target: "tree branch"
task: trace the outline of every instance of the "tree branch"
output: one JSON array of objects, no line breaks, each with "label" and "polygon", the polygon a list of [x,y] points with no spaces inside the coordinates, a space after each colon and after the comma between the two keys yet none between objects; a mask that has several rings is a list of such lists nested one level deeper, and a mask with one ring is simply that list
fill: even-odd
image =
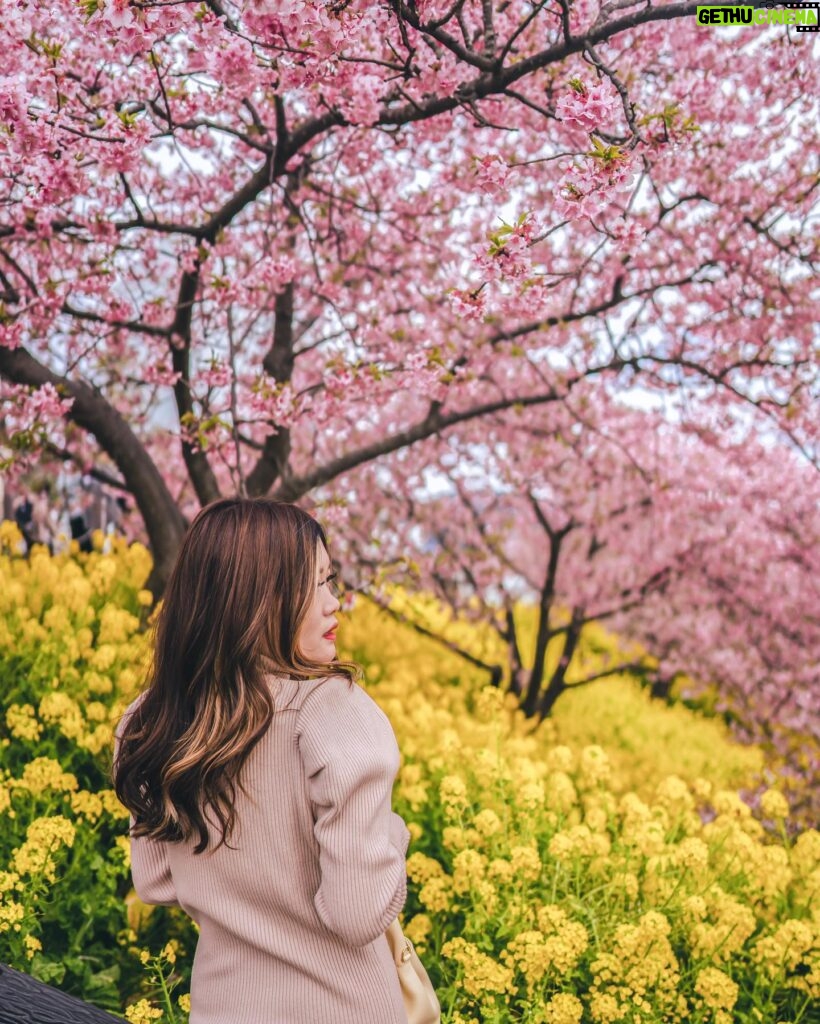
[{"label": "tree branch", "polygon": [[0,375],[15,383],[38,388],[48,383],[54,386],[62,396],[74,400],[67,417],[95,437],[102,448],[120,469],[127,488],[132,492],[151,539],[154,567],[149,584],[155,595],[161,591],[174,560],[185,529],[185,521],[154,462],[127,422],[99,391],[85,383],[58,376],[21,347],[12,350],[0,346]]}]

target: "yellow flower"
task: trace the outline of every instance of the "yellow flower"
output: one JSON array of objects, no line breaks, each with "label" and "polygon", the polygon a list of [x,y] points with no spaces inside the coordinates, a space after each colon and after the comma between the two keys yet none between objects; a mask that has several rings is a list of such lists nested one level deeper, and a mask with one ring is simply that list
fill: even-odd
[{"label": "yellow flower", "polygon": [[419,900],[431,912],[442,912],[448,909],[450,905],[451,882],[449,878],[432,878],[422,886],[419,892]]},{"label": "yellow flower", "polygon": [[129,1024],[151,1024],[152,1021],[159,1020],[162,1016],[164,1012],[160,1009],[152,1006],[147,999],[143,998],[137,1002],[128,1006],[125,1011],[125,1017]]},{"label": "yellow flower", "polygon": [[518,934],[500,955],[500,959],[511,968],[517,967],[524,977],[531,991],[542,979],[552,964],[542,933],[535,930],[528,930]]},{"label": "yellow flower", "polygon": [[512,865],[509,861],[502,858],[496,858],[491,860],[488,869],[488,874],[490,878],[503,882],[508,882],[514,877],[514,870]]},{"label": "yellow flower", "polygon": [[14,853],[12,861],[15,872],[21,875],[42,876],[50,883],[56,882],[56,864],[53,856],[61,846],[72,847],[76,833],[75,826],[62,815],[36,818],[27,828],[26,841]]},{"label": "yellow flower", "polygon": [[469,802],[465,782],[459,775],[448,775],[443,778],[439,786],[440,799],[446,813],[454,813],[468,806]]},{"label": "yellow flower", "polygon": [[432,930],[432,921],[428,915],[421,913],[415,915],[408,923],[402,926],[402,930],[409,940],[421,948],[424,948],[426,941]]},{"label": "yellow flower", "polygon": [[495,752],[483,747],[474,752],[474,759],[471,765],[472,773],[478,785],[485,789],[491,787],[500,779],[506,776],[505,761]]},{"label": "yellow flower", "polygon": [[596,1024],[614,1024],[624,1019],[624,1014],[627,1010],[626,1006],[622,1007],[613,995],[595,990],[591,994],[589,1006],[592,1019]]},{"label": "yellow flower", "polygon": [[139,627],[139,620],[127,611],[112,604],[108,604],[103,607],[99,617],[99,631],[97,641],[98,646],[109,644],[115,645],[125,643]]},{"label": "yellow flower", "polygon": [[71,795],[70,799],[71,807],[76,816],[88,819],[92,823],[97,821],[103,812],[103,802],[98,794],[81,790]]},{"label": "yellow flower", "polygon": [[537,848],[531,846],[517,845],[510,850],[510,861],[513,871],[528,880],[536,880],[541,876],[542,866]]},{"label": "yellow flower", "polygon": [[482,688],[474,698],[474,716],[478,722],[493,722],[499,719],[504,709],[504,693],[496,687],[488,685]]},{"label": "yellow flower", "polygon": [[5,520],[0,521],[0,548],[7,551],[17,551],[24,543],[22,534],[15,522],[11,520]]},{"label": "yellow flower", "polygon": [[768,789],[761,795],[760,802],[761,811],[765,819],[782,820],[789,818],[789,804],[785,797],[779,792],[773,789]]},{"label": "yellow flower", "polygon": [[690,871],[702,871],[708,867],[709,855],[709,848],[699,837],[686,837],[675,847],[672,853],[672,862],[677,865]]},{"label": "yellow flower", "polygon": [[736,792],[725,790],[721,790],[714,794],[713,803],[714,808],[718,815],[723,815],[740,820],[751,817],[751,810],[748,804],[745,803]]},{"label": "yellow flower", "polygon": [[589,945],[589,935],[583,924],[570,918],[564,910],[554,903],[537,907],[536,914],[537,925],[545,937],[545,946],[550,962],[560,974],[565,974],[575,966]]},{"label": "yellow flower", "polygon": [[121,835],[114,838],[114,847],[122,854],[124,865],[130,869],[131,865],[131,858],[130,841],[128,836]]},{"label": "yellow flower", "polygon": [[42,733],[43,727],[36,717],[34,707],[29,704],[20,705],[11,704],[6,713],[6,723],[12,736],[19,739],[31,742],[37,740]]},{"label": "yellow flower", "polygon": [[614,891],[621,891],[631,900],[636,899],[640,891],[640,884],[637,876],[633,872],[625,871],[612,873],[611,880]]},{"label": "yellow flower", "polygon": [[18,932],[21,930],[21,922],[24,918],[25,914],[25,910],[24,906],[14,900],[10,900],[0,904],[0,932],[11,930]]},{"label": "yellow flower", "polygon": [[792,919],[780,925],[772,935],[759,939],[754,946],[753,957],[770,979],[783,972],[795,972],[798,966],[810,952],[815,942],[815,936],[812,928],[808,922]]},{"label": "yellow flower", "polygon": [[597,743],[582,748],[579,767],[582,779],[587,786],[594,786],[604,782],[609,779],[611,772],[609,759],[605,751]]},{"label": "yellow flower", "polygon": [[672,775],[667,777],[660,782],[656,789],[656,799],[658,804],[674,814],[681,814],[694,809],[695,802],[686,782],[677,776]]},{"label": "yellow flower", "polygon": [[[94,671],[87,671],[83,677],[83,681],[84,687],[89,694],[96,695],[103,695],[111,693],[113,689],[113,683],[111,678]],[[122,686],[123,692],[129,693],[130,689]],[[126,674],[124,671],[121,676]]]},{"label": "yellow flower", "polygon": [[[616,928],[611,951],[601,952],[591,965],[593,983],[590,990],[592,1015],[595,1021],[618,1020],[617,1016],[607,1017],[607,1012],[612,1013],[615,1006],[651,1010],[660,1017],[667,1013],[671,1014],[677,1003],[680,978],[678,963],[668,938],[671,928],[667,917],[656,911],[649,911],[641,917],[636,925],[622,925]],[[606,995],[613,997],[614,1005],[599,1000]]]},{"label": "yellow flower", "polygon": [[99,722],[108,722],[109,712],[105,704],[99,701],[91,701],[84,706],[85,716],[88,721]]},{"label": "yellow flower", "polygon": [[116,818],[125,819],[129,818],[129,812],[120,802],[113,790],[106,789],[99,791],[98,795],[102,802],[105,811],[109,814]]},{"label": "yellow flower", "polygon": [[565,912],[555,905],[537,908],[537,916],[540,930],[527,930],[518,934],[509,944],[500,958],[511,967],[517,966],[531,988],[539,983],[546,973],[551,971],[563,976],[574,967],[588,946],[588,935],[583,925],[569,919]]},{"label": "yellow flower", "polygon": [[583,1012],[582,1002],[574,995],[567,993],[560,993],[552,998],[546,1005],[544,1019],[545,1024],[580,1024]]},{"label": "yellow flower", "polygon": [[438,861],[417,850],[406,859],[406,874],[414,882],[422,884],[432,879],[442,878],[445,874],[444,868]]},{"label": "yellow flower", "polygon": [[574,756],[572,750],[566,746],[560,745],[554,747],[548,751],[546,759],[547,766],[553,771],[568,773],[572,771],[574,766]]},{"label": "yellow flower", "polygon": [[476,886],[485,877],[487,868],[487,861],[484,855],[474,850],[468,849],[458,853],[454,859],[453,866],[453,886],[456,893],[463,893]]},{"label": "yellow flower", "polygon": [[189,1014],[191,1009],[190,994],[185,993],[178,996],[178,1004],[183,1011],[184,1012]]},{"label": "yellow flower", "polygon": [[606,831],[609,821],[609,817],[605,809],[599,806],[593,806],[585,811],[584,820],[584,825],[589,829],[594,832],[602,833]]},{"label": "yellow flower", "polygon": [[77,739],[78,745],[88,750],[93,754],[98,754],[112,743],[113,739],[113,732],[111,727],[107,722],[96,726],[92,731],[83,733]]},{"label": "yellow flower", "polygon": [[426,786],[419,784],[401,784],[399,791],[399,796],[403,799],[407,801],[413,811],[418,811],[422,809],[428,800],[428,791]]},{"label": "yellow flower", "polygon": [[736,1003],[739,992],[738,986],[728,975],[716,968],[708,967],[699,971],[694,987],[697,994],[701,996],[705,1005],[710,1009],[731,1011]]},{"label": "yellow flower", "polygon": [[25,765],[20,780],[14,783],[34,794],[39,794],[48,789],[53,789],[59,791],[72,792],[78,789],[77,779],[73,774],[64,772],[60,763],[51,758],[37,757]]},{"label": "yellow flower", "polygon": [[490,917],[495,914],[498,904],[498,893],[493,883],[486,879],[482,879],[475,883],[474,890],[474,903],[484,915]]},{"label": "yellow flower", "polygon": [[510,968],[499,963],[487,955],[480,952],[476,946],[459,937],[444,942],[441,952],[442,956],[456,960],[463,968],[462,988],[469,995],[481,997],[488,993],[510,993],[515,991],[513,972]]},{"label": "yellow flower", "polygon": [[82,713],[78,704],[64,692],[54,691],[45,695],[41,700],[39,706],[39,715],[44,721],[57,724],[63,734],[69,739],[75,740],[83,733],[85,725]]},{"label": "yellow flower", "polygon": [[23,939],[26,950],[27,959],[32,960],[34,956],[35,952],[42,951],[42,944],[40,940],[31,934],[27,934]]},{"label": "yellow flower", "polygon": [[539,781],[531,781],[521,784],[517,792],[517,802],[520,807],[527,812],[531,812],[540,808],[544,805],[545,793],[543,784]]},{"label": "yellow flower", "polygon": [[820,865],[820,832],[813,828],[810,828],[801,833],[797,838],[791,850],[791,864],[796,874],[802,877],[807,876]]},{"label": "yellow flower", "polygon": [[566,830],[555,833],[551,839],[548,847],[550,854],[558,860],[568,862],[578,856],[584,857],[605,856],[610,852],[611,845],[608,835],[604,833],[592,832],[587,825],[581,824]]},{"label": "yellow flower", "polygon": [[19,874],[15,872],[0,871],[0,894],[10,891],[15,888],[19,889],[21,887],[18,884],[20,880]]},{"label": "yellow flower", "polygon": [[693,956],[725,962],[741,949],[756,927],[755,916],[750,908],[726,893],[719,885],[713,884],[704,897],[690,897],[684,900],[682,906],[684,923],[689,923],[689,939]]},{"label": "yellow flower", "polygon": [[90,667],[95,670],[102,673],[108,672],[116,662],[118,654],[117,649],[113,644],[105,644],[95,648],[88,659]]},{"label": "yellow flower", "polygon": [[502,827],[501,821],[496,813],[491,809],[484,809],[475,816],[473,820],[473,824],[476,829],[482,836],[487,837],[494,835],[500,831]]},{"label": "yellow flower", "polygon": [[467,844],[464,828],[458,826],[444,826],[441,833],[443,845],[450,850],[463,850]]}]

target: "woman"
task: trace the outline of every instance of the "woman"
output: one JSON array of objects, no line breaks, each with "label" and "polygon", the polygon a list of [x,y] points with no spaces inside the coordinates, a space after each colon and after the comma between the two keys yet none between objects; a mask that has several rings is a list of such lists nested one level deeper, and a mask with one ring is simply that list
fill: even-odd
[{"label": "woman", "polygon": [[407,1024],[395,965],[383,932],[405,904],[408,829],[391,807],[392,784],[399,768],[399,751],[389,720],[359,684],[361,667],[336,659],[335,632],[339,607],[324,529],[297,506],[266,499],[221,499],[199,511],[184,540],[158,615],[148,688],[127,710],[118,727],[113,780],[118,797],[130,811],[132,876],[137,894],[145,903],[180,906],[200,926],[191,982],[191,1024]]}]

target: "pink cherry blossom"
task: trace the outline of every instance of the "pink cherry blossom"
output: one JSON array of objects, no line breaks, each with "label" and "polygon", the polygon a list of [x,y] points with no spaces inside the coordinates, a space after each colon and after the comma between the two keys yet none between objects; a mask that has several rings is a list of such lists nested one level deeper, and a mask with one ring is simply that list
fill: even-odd
[{"label": "pink cherry blossom", "polygon": [[589,131],[610,128],[620,112],[621,106],[620,98],[609,79],[605,78],[594,85],[589,85],[587,81],[574,77],[558,100],[556,107],[556,115],[567,124]]},{"label": "pink cherry blossom", "polygon": [[510,169],[504,160],[497,154],[490,153],[476,158],[474,162],[474,171],[476,184],[481,191],[489,195],[498,196],[504,196],[507,191],[511,175]]}]

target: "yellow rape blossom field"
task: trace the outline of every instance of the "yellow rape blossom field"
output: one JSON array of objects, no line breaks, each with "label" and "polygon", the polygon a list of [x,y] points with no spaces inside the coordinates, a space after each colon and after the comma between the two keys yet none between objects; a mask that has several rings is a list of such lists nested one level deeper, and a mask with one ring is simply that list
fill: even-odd
[{"label": "yellow rape blossom field", "polygon": [[[675,1024],[818,1024],[820,1014],[820,832],[788,830],[789,804],[775,788],[762,796],[760,822],[738,792],[761,776],[760,752],[731,743],[721,722],[652,701],[629,679],[608,680],[565,695],[552,718],[537,725],[460,659],[360,598],[340,628],[340,654],[364,665],[368,690],[391,719],[403,755],[393,805],[409,824],[408,899],[401,918],[441,997],[444,1024]],[[179,910],[141,905],[130,887],[126,814],[110,788],[109,769],[114,725],[141,685],[146,663],[150,557],[144,548],[115,541],[111,552],[70,553],[52,557],[43,548],[21,558],[16,526],[0,525],[0,820],[0,960],[137,1023],[185,1024],[195,929]],[[462,622],[448,627],[476,651],[486,642],[477,626]],[[426,605],[428,622],[441,613]]]}]

